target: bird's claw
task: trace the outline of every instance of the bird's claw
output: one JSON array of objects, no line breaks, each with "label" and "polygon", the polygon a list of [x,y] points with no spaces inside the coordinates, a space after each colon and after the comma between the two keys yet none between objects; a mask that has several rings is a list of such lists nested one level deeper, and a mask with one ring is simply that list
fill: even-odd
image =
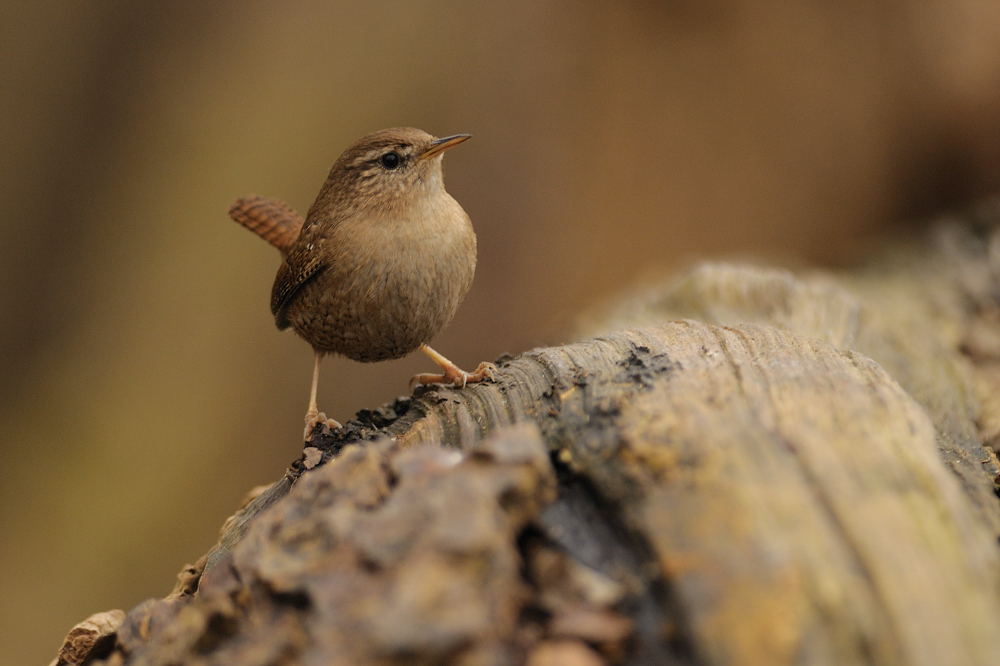
[{"label": "bird's claw", "polygon": [[496,375],[499,371],[498,367],[493,363],[489,362],[483,362],[471,373],[467,374],[466,379],[467,382],[477,383],[487,379],[492,382],[496,382]]},{"label": "bird's claw", "polygon": [[478,383],[485,380],[496,381],[496,373],[500,371],[494,363],[484,362],[479,364],[475,371],[468,373],[455,366],[444,368],[444,373],[440,374],[425,373],[414,376],[409,383],[411,392],[417,385],[439,384],[451,385],[457,388],[465,388],[468,383]]},{"label": "bird's claw", "polygon": [[327,435],[334,429],[341,428],[341,424],[335,420],[327,418],[326,413],[310,410],[306,415],[305,420],[304,441],[308,442],[312,439],[312,434],[318,424],[323,426],[321,433]]}]

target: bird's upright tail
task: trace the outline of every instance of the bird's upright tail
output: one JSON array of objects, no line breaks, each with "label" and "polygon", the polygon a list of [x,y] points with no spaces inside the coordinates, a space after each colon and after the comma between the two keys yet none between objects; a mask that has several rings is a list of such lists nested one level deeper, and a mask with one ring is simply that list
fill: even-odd
[{"label": "bird's upright tail", "polygon": [[256,234],[278,249],[283,257],[287,256],[289,249],[298,236],[303,224],[303,218],[293,209],[283,201],[253,195],[237,199],[230,207],[228,213],[233,220]]}]

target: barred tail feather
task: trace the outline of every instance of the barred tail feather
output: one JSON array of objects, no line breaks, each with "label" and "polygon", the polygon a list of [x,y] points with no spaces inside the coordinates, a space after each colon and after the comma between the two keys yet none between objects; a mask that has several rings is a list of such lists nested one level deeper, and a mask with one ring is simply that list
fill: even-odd
[{"label": "barred tail feather", "polygon": [[233,220],[256,234],[278,249],[283,257],[287,256],[289,249],[299,235],[303,222],[302,217],[287,204],[282,201],[254,195],[238,199],[233,203],[228,212]]}]

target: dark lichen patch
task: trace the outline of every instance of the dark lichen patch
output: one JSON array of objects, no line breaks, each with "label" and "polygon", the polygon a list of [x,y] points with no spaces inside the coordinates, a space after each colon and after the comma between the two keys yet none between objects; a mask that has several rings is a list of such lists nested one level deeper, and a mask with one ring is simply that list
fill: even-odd
[{"label": "dark lichen patch", "polygon": [[619,364],[622,368],[621,380],[628,383],[633,383],[644,389],[650,389],[656,380],[666,374],[680,369],[678,363],[670,359],[668,355],[664,353],[653,354],[646,345],[634,345],[626,357]]},{"label": "dark lichen patch", "polygon": [[[427,391],[426,386],[416,392],[413,397],[402,396],[373,410],[365,409],[360,410],[353,419],[349,420],[340,428],[331,430],[318,423],[306,445],[316,447],[323,452],[322,464],[334,457],[347,445],[360,442],[373,441],[388,435],[388,430],[410,414],[412,408],[417,406],[416,398],[423,396]],[[298,473],[302,468],[302,461],[296,461],[291,467]],[[410,422],[419,416],[411,415]]]}]

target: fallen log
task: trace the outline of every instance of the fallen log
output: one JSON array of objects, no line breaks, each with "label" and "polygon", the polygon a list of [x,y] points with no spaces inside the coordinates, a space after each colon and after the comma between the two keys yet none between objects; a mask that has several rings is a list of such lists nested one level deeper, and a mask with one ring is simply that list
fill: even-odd
[{"label": "fallen log", "polygon": [[852,273],[802,273],[713,263],[622,298],[582,327],[589,340],[499,359],[498,381],[459,390],[435,386],[367,412],[332,434],[318,427],[302,456],[278,482],[254,495],[224,526],[217,547],[181,574],[172,595],[132,608],[118,628],[108,664],[612,664],[993,664],[1000,654],[1000,505],[995,490],[999,469],[993,449],[1000,432],[1000,241],[996,206],[984,205],[963,219],[940,223],[929,236]]}]

